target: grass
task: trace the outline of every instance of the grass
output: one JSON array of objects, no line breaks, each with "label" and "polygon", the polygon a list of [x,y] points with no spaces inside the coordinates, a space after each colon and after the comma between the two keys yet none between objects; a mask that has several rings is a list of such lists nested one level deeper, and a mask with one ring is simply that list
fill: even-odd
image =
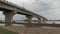
[{"label": "grass", "polygon": [[19,33],[15,32],[2,28],[0,28],[0,34],[17,34]]}]

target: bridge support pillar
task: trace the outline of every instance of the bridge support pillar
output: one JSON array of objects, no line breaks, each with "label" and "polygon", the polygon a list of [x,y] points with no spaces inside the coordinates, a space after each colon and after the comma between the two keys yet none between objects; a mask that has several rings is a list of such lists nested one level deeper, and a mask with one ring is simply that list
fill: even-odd
[{"label": "bridge support pillar", "polygon": [[38,18],[38,27],[41,27],[41,18]]},{"label": "bridge support pillar", "polygon": [[42,23],[41,22],[41,18],[38,18],[38,24]]},{"label": "bridge support pillar", "polygon": [[28,22],[27,26],[31,26],[32,16],[29,15],[25,16],[27,17],[27,22]]},{"label": "bridge support pillar", "polygon": [[46,23],[47,20],[43,18],[43,23]]},{"label": "bridge support pillar", "polygon": [[3,13],[5,16],[5,26],[12,26],[13,20],[13,15],[15,14],[14,11],[4,11]]}]

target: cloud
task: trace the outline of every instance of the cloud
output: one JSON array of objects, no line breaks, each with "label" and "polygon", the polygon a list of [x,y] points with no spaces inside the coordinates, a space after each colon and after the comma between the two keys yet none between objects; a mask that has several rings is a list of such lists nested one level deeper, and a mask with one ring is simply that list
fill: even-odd
[{"label": "cloud", "polygon": [[[50,1],[44,1],[44,0],[42,0],[42,1],[40,0],[40,1],[37,1],[37,4],[36,5],[39,5],[38,7],[41,6],[40,8],[37,9],[38,13],[40,13],[40,15],[42,15],[48,18],[48,19],[52,19],[53,21],[54,19],[60,19],[60,1],[59,0],[50,0]],[[41,2],[40,2],[41,1]]]}]

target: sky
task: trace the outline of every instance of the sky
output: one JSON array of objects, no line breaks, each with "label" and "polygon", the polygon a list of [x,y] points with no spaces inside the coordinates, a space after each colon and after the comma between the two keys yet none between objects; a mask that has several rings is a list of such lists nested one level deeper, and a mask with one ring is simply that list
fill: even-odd
[{"label": "sky", "polygon": [[[19,6],[26,8],[26,9],[31,11],[37,14],[41,15],[46,18],[50,20],[60,20],[60,0],[5,0],[11,2]],[[23,15],[20,15],[16,14],[15,16],[14,14],[14,19],[18,20],[22,19],[20,20],[24,19],[23,20],[27,18]],[[3,16],[1,12],[0,15],[1,17],[0,18],[1,20],[4,19],[4,14]],[[34,17],[33,19],[35,19]],[[2,17],[3,17],[3,18],[2,19]]]}]

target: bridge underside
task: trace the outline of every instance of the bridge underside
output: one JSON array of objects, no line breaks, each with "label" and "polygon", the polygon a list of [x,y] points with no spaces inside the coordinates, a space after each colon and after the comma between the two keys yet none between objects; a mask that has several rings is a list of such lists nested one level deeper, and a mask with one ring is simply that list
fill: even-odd
[{"label": "bridge underside", "polygon": [[[6,11],[4,12],[8,11],[6,12],[12,11],[14,10],[10,10],[3,8],[0,7],[0,11],[4,11],[2,12]],[[17,12],[17,14],[27,15],[29,15],[22,12]]]},{"label": "bridge underside", "polygon": [[4,8],[2,8],[0,7],[0,11],[12,11]]}]

